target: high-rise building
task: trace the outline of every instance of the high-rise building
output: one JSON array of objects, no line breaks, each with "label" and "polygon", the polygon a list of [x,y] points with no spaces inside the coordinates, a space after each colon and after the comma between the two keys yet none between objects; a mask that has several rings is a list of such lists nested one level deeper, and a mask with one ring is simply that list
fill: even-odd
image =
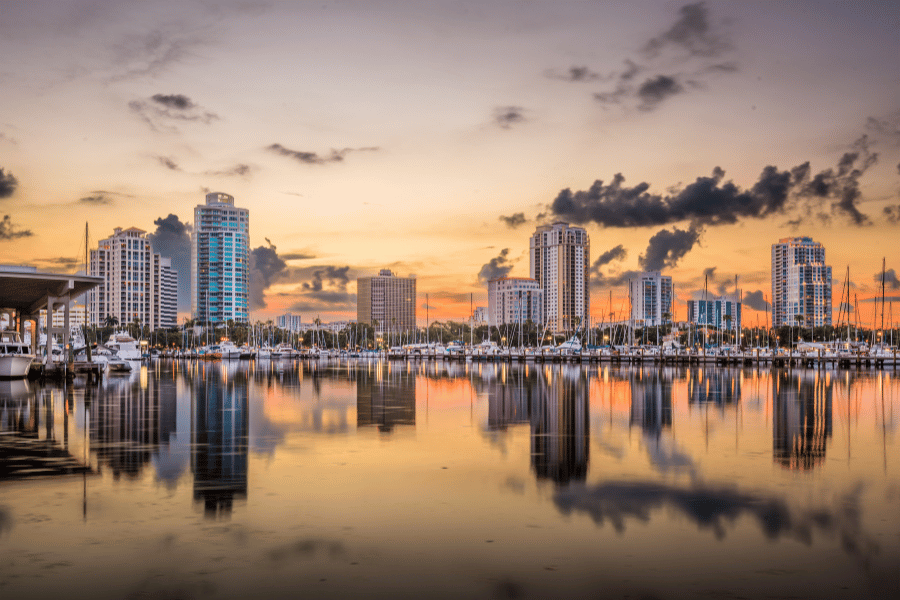
[{"label": "high-rise building", "polygon": [[590,246],[588,234],[582,227],[571,227],[566,222],[558,222],[551,225],[539,226],[530,238],[530,277],[537,280],[543,292],[543,323],[555,332],[567,332],[587,324],[590,308],[589,276],[590,260]]},{"label": "high-rise building", "polygon": [[300,315],[292,315],[291,313],[287,313],[276,318],[276,326],[287,331],[294,333],[300,332],[303,327]]},{"label": "high-rise building", "polygon": [[687,304],[688,322],[694,325],[722,330],[740,332],[742,315],[742,305],[739,295],[707,296],[706,294],[704,298],[691,300]]},{"label": "high-rise building", "polygon": [[172,267],[171,258],[161,256],[158,262],[159,283],[158,287],[159,301],[160,308],[158,312],[158,322],[155,327],[166,328],[174,328],[178,326],[177,311],[178,279],[178,274]]},{"label": "high-rise building", "polygon": [[672,321],[673,315],[673,292],[672,277],[664,276],[658,271],[640,273],[629,281],[629,295],[631,302],[631,317],[633,325],[640,326],[660,326]]},{"label": "high-rise building", "polygon": [[249,320],[250,265],[249,236],[249,210],[235,207],[233,197],[223,193],[208,193],[205,204],[195,206],[192,239],[192,317],[203,323],[220,323],[228,321],[245,322]]},{"label": "high-rise building", "polygon": [[782,238],[778,243],[772,245],[772,321],[774,327],[785,326],[817,327],[832,325],[832,274],[831,267],[825,264],[825,250],[822,244],[814,241],[809,237]]},{"label": "high-rise building", "polygon": [[504,277],[489,280],[488,285],[488,325],[497,326],[509,324],[522,324],[529,320],[535,323],[541,323],[543,313],[542,302],[543,293],[538,282],[530,278]]},{"label": "high-rise building", "polygon": [[135,323],[155,329],[162,327],[172,327],[176,326],[177,273],[171,269],[171,261],[154,252],[145,231],[135,228],[125,229],[115,228],[113,236],[99,242],[97,250],[91,250],[89,260],[90,275],[104,277],[105,283],[87,293],[87,310],[89,322],[93,325],[104,325],[108,316],[115,318],[120,325]]},{"label": "high-rise building", "polygon": [[416,325],[416,278],[396,277],[389,269],[382,269],[377,276],[357,278],[357,319],[359,323],[372,324],[377,321],[376,331],[380,332],[389,331],[400,332],[415,329]]}]

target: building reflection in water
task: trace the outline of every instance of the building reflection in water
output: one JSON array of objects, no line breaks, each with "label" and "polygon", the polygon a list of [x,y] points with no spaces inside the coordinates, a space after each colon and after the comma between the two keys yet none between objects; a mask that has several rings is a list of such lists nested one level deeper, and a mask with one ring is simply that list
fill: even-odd
[{"label": "building reflection in water", "polygon": [[416,386],[415,375],[401,368],[395,368],[389,364],[374,364],[369,368],[356,370],[357,398],[357,427],[377,426],[379,432],[390,433],[397,425],[415,425],[416,417]]},{"label": "building reflection in water", "polygon": [[671,374],[661,369],[642,369],[634,372],[630,382],[631,386],[631,408],[630,421],[632,425],[640,426],[645,433],[658,435],[665,429],[672,428],[672,411],[673,403]]},{"label": "building reflection in water", "polygon": [[773,429],[773,460],[785,468],[801,470],[813,469],[824,462],[827,442],[832,433],[832,412],[833,384],[830,376],[806,370],[796,372],[784,371],[772,372],[774,406]]},{"label": "building reflection in water", "polygon": [[96,453],[99,466],[110,468],[115,478],[123,476],[134,479],[139,476],[143,468],[150,460],[159,443],[159,398],[157,381],[152,378],[144,388],[140,386],[135,376],[108,377],[98,388],[89,407],[91,450]]},{"label": "building reflection in water", "polygon": [[693,404],[714,404],[719,406],[732,405],[738,403],[741,397],[741,385],[740,370],[725,368],[696,368],[689,371],[688,378],[689,402]]},{"label": "building reflection in water", "polygon": [[558,370],[545,370],[546,384],[535,386],[538,391],[531,408],[531,452],[533,466],[538,479],[550,479],[559,484],[566,484],[573,481],[583,481],[587,474],[589,455],[589,422],[587,374],[583,369],[562,364]]},{"label": "building reflection in water", "polygon": [[246,499],[247,493],[248,458],[248,381],[245,373],[219,368],[219,365],[202,365],[193,381],[193,394],[191,462],[194,479],[194,500],[203,504],[206,517],[229,516],[235,499]]},{"label": "building reflection in water", "polygon": [[526,378],[526,370],[509,367],[502,364],[501,368],[509,370],[504,372],[502,378],[491,380],[486,387],[488,395],[488,422],[487,426],[489,431],[503,431],[513,425],[530,423],[531,407],[534,402],[533,395],[536,389],[534,369]]}]

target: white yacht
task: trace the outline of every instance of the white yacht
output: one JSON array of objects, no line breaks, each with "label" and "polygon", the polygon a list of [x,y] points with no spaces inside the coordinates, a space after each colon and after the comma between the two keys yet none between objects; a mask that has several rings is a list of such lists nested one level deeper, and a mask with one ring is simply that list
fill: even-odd
[{"label": "white yacht", "polygon": [[230,340],[223,340],[219,346],[219,350],[222,359],[239,359],[241,356],[241,350]]},{"label": "white yacht", "polygon": [[0,331],[0,378],[9,379],[18,379],[26,377],[33,361],[35,356],[30,353],[30,348],[22,341],[18,332],[9,330]]},{"label": "white yacht", "polygon": [[143,357],[137,341],[127,333],[119,331],[112,334],[105,345],[108,348],[122,360],[132,361],[140,361]]}]

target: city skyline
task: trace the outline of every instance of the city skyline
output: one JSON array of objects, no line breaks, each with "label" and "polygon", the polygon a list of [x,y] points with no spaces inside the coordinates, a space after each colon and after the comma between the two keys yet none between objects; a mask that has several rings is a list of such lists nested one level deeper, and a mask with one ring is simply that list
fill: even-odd
[{"label": "city skyline", "polygon": [[428,292],[432,320],[468,319],[472,294],[483,306],[491,277],[528,277],[528,233],[558,220],[585,228],[591,239],[591,316],[603,315],[611,289],[616,310],[627,301],[627,280],[637,272],[661,270],[674,279],[676,320],[685,320],[685,304],[708,278],[711,293],[731,292],[738,274],[747,325],[764,318],[758,307],[771,290],[770,251],[777,239],[809,235],[826,247],[838,295],[848,266],[863,319],[869,322],[880,288],[881,256],[887,257],[887,297],[900,300],[896,253],[890,253],[900,217],[900,121],[896,71],[898,7],[878,4],[798,3],[608,3],[328,3],[317,5],[147,2],[139,5],[102,2],[24,3],[4,7],[0,46],[8,60],[0,72],[7,89],[0,136],[0,261],[65,272],[82,268],[84,221],[96,240],[117,226],[141,228],[179,273],[179,316],[186,316],[184,257],[190,255],[191,210],[208,191],[226,191],[253,214],[251,320],[292,312],[346,320],[356,312],[356,280],[388,267],[401,276],[416,275],[420,318]]}]

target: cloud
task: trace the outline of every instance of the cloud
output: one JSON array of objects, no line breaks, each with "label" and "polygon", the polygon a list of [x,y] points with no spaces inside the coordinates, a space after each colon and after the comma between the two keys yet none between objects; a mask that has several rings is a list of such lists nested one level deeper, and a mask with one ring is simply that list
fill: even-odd
[{"label": "cloud", "polygon": [[114,204],[114,200],[110,197],[108,193],[101,191],[90,192],[94,195],[82,197],[75,202],[78,204],[92,206],[105,206]]},{"label": "cloud", "polygon": [[[612,81],[612,89],[595,93],[593,98],[603,104],[623,105],[627,107],[636,106],[638,110],[647,112],[655,109],[666,100],[692,89],[702,89],[711,78],[736,72],[739,68],[737,61],[723,58],[734,50],[731,40],[725,33],[714,27],[705,4],[701,2],[683,6],[676,21],[666,30],[644,43],[635,55],[623,60],[623,68],[601,79]],[[637,76],[647,73],[639,85]]]},{"label": "cloud", "polygon": [[[880,295],[858,300],[859,304],[868,303],[879,303],[883,300]],[[885,296],[885,302],[891,302],[900,301],[900,296]]]},{"label": "cloud", "polygon": [[13,195],[18,185],[18,180],[13,174],[0,167],[0,199],[8,198]]},{"label": "cloud", "polygon": [[65,272],[71,272],[83,267],[84,263],[84,258],[66,257],[53,257],[51,258],[40,258],[35,260],[36,263],[50,269],[57,270],[61,270]]},{"label": "cloud", "polygon": [[683,92],[684,88],[674,76],[658,75],[657,76],[646,80],[641,84],[637,90],[637,95],[640,101],[638,108],[644,111],[648,111],[652,110],[665,99]]},{"label": "cloud", "polygon": [[[894,269],[887,269],[884,273],[884,281],[886,289],[896,290],[900,289],[900,282]],[[876,283],[880,285],[882,281],[882,273],[880,272],[874,274],[873,278]]]},{"label": "cloud", "polygon": [[274,143],[265,148],[279,155],[291,158],[305,164],[315,164],[319,165],[329,163],[342,162],[347,154],[354,152],[370,152],[379,151],[380,147],[345,148],[338,150],[332,149],[328,155],[322,156],[314,152],[291,150],[278,143]]},{"label": "cloud", "polygon": [[508,228],[514,229],[526,223],[527,220],[523,212],[519,212],[508,216],[503,215],[499,216],[499,220],[507,225]]},{"label": "cloud", "polygon": [[161,165],[172,171],[182,171],[182,169],[175,161],[175,160],[169,157],[162,156],[156,155],[158,156],[154,156],[155,160]]},{"label": "cloud", "polygon": [[547,78],[571,82],[582,82],[595,81],[600,79],[601,75],[591,70],[586,66],[573,66],[561,73],[555,70],[548,70],[545,74]]},{"label": "cloud", "polygon": [[157,229],[148,236],[155,253],[171,259],[173,269],[178,273],[178,311],[186,311],[190,309],[191,297],[191,234],[192,228],[189,223],[181,221],[179,217],[173,214],[158,218],[154,222]]},{"label": "cloud", "polygon": [[891,205],[883,209],[883,214],[886,220],[892,223],[896,223],[900,222],[900,205]]},{"label": "cloud", "polygon": [[281,254],[281,258],[286,261],[293,260],[300,260],[313,259],[318,257],[310,252],[306,251],[299,251],[297,252]]},{"label": "cloud", "polygon": [[770,309],[770,304],[765,300],[765,296],[762,290],[759,290],[745,293],[742,300],[742,304],[754,310],[761,311],[766,311]]},{"label": "cloud", "polygon": [[525,116],[525,109],[517,106],[504,106],[495,108],[493,118],[494,122],[501,128],[508,129],[517,124],[524,123],[528,120]]},{"label": "cloud", "polygon": [[699,241],[703,232],[701,228],[692,226],[686,230],[682,230],[675,228],[671,231],[663,229],[650,238],[647,249],[644,254],[639,257],[638,262],[645,271],[660,271],[667,267],[675,267],[680,259],[684,257]]},{"label": "cloud", "polygon": [[288,295],[295,299],[289,310],[309,312],[314,311],[328,312],[354,310],[356,307],[357,295],[352,293],[347,289],[356,276],[356,270],[348,265],[343,266],[329,265],[320,265],[297,269],[292,269],[284,277],[292,280],[301,279],[300,285]]},{"label": "cloud", "polygon": [[604,274],[600,272],[591,275],[591,287],[596,289],[616,287],[626,284],[631,280],[641,275],[643,271],[631,270],[624,271],[608,274]]},{"label": "cloud", "polygon": [[251,175],[252,169],[248,164],[239,163],[225,170],[213,171],[208,171],[204,172],[204,175],[209,176],[239,176],[243,177]]},{"label": "cloud", "polygon": [[593,264],[590,271],[592,277],[598,277],[602,280],[603,276],[600,269],[614,261],[623,261],[627,256],[627,251],[624,246],[621,244],[613,248],[602,253]]},{"label": "cloud", "polygon": [[251,250],[250,261],[250,305],[251,310],[266,308],[265,293],[275,279],[283,273],[287,267],[286,263],[278,256],[276,247],[266,237],[267,246],[261,246]]},{"label": "cloud", "polygon": [[156,94],[145,100],[134,100],[128,103],[129,110],[139,117],[154,131],[177,132],[174,122],[196,122],[208,124],[220,119],[218,115],[201,107],[188,97],[182,94]]},{"label": "cloud", "polygon": [[680,189],[676,188],[664,195],[649,193],[650,184],[643,182],[631,187],[624,184],[625,178],[618,172],[608,185],[598,179],[588,190],[573,192],[568,188],[561,191],[550,205],[550,210],[559,217],[581,224],[591,222],[606,227],[642,227],[666,225],[686,221],[699,225],[733,224],[748,218],[758,219],[791,211],[799,206],[804,213],[798,217],[797,224],[821,210],[823,202],[831,201],[830,209],[833,214],[843,214],[856,226],[869,224],[869,218],[858,210],[857,203],[860,197],[859,179],[877,160],[877,155],[868,151],[868,141],[864,137],[854,143],[855,151],[843,154],[836,168],[830,168],[812,176],[808,162],[783,172],[772,166],[765,167],[752,187],[743,189],[732,182],[724,180],[725,172],[717,166],[709,177],[697,177],[695,181]]},{"label": "cloud", "polygon": [[327,266],[313,272],[313,277],[311,281],[302,283],[302,289],[312,291],[318,292],[323,290],[325,286],[345,289],[349,281],[348,273],[350,269],[350,266],[341,267]]},{"label": "cloud", "polygon": [[703,57],[717,57],[732,49],[731,41],[714,30],[710,23],[707,8],[703,1],[683,6],[679,11],[679,18],[668,30],[648,41],[642,49],[644,55],[651,58],[668,49],[694,56]]},{"label": "cloud", "polygon": [[13,240],[26,237],[30,237],[34,235],[32,231],[19,229],[16,225],[13,224],[9,215],[5,215],[1,221],[0,219],[0,241],[4,241]]},{"label": "cloud", "polygon": [[480,282],[485,283],[492,279],[506,277],[513,268],[513,263],[508,258],[509,252],[509,248],[504,248],[497,257],[493,258],[486,264],[481,267],[478,276]]}]

